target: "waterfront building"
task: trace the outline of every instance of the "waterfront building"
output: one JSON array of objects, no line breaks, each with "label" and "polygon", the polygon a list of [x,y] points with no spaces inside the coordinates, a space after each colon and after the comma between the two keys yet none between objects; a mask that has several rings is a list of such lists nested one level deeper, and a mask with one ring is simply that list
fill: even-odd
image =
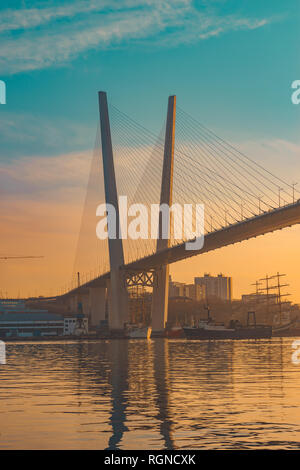
[{"label": "waterfront building", "polygon": [[218,276],[212,276],[209,274],[205,273],[203,277],[195,277],[194,279],[195,285],[199,285],[204,286],[206,291],[206,295],[208,299],[213,297],[221,300],[228,301],[232,301],[232,278],[230,277],[223,276],[223,274],[219,274]]},{"label": "waterfront building", "polygon": [[68,317],[64,317],[64,321],[63,334],[68,336],[69,335],[73,335],[88,334],[88,318],[83,316],[80,316],[76,315],[78,316]]},{"label": "waterfront building", "polygon": [[61,315],[49,313],[32,313],[31,311],[27,313],[4,312],[0,314],[0,337],[4,338],[7,337],[26,337],[49,336],[62,336],[64,332],[64,319]]},{"label": "waterfront building", "polygon": [[187,284],[179,282],[172,281],[171,275],[169,278],[169,298],[182,297],[186,297],[198,301],[204,300],[206,296],[206,291],[204,285],[196,284]]},{"label": "waterfront building", "polygon": [[278,296],[275,294],[270,294],[270,295],[259,293],[255,293],[251,294],[243,294],[241,298],[243,303],[254,303],[259,304],[264,303],[277,304],[278,302]]},{"label": "waterfront building", "polygon": [[51,313],[46,310],[34,309],[27,308],[24,302],[16,301],[0,301],[0,338],[19,337],[36,337],[72,335],[88,334],[88,318],[81,315],[66,316],[55,313]]}]

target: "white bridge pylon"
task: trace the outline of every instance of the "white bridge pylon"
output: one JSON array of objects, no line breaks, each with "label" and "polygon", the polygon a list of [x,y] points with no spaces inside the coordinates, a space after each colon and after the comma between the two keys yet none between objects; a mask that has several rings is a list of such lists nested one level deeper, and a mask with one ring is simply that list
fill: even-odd
[{"label": "white bridge pylon", "polygon": [[[109,328],[115,331],[122,330],[125,324],[128,320],[128,293],[122,275],[120,267],[124,265],[124,258],[122,238],[118,236],[114,239],[110,237],[108,239],[110,270],[110,280],[107,285],[108,292],[109,320]],[[107,100],[107,96],[105,92],[99,92],[99,105],[103,168],[104,178],[105,200],[106,204],[110,204],[115,208],[116,214],[116,233],[119,234],[120,220],[117,188],[116,181],[113,154],[109,116]],[[110,229],[108,226],[108,233],[110,233]]]},{"label": "white bridge pylon", "polygon": [[[117,235],[116,239],[108,239],[110,267],[110,279],[107,283],[108,297],[108,314],[109,330],[118,331],[122,330],[129,317],[128,308],[128,297],[126,277],[126,273],[121,269],[124,265],[124,256],[122,238]],[[106,92],[99,92],[99,104],[101,137],[105,195],[105,202],[114,206],[116,213],[116,234],[119,234],[120,218],[113,152]],[[167,120],[165,136],[163,169],[162,176],[160,204],[167,204],[170,208],[172,201],[174,154],[176,96],[170,96],[168,102]],[[157,271],[153,285],[152,312],[152,327],[154,334],[159,335],[163,332],[167,321],[168,306],[169,266],[164,264]],[[160,212],[157,245],[157,252],[170,247],[170,240],[162,237],[162,214]],[[105,310],[102,305],[101,311]],[[171,223],[171,214],[169,224]]]}]

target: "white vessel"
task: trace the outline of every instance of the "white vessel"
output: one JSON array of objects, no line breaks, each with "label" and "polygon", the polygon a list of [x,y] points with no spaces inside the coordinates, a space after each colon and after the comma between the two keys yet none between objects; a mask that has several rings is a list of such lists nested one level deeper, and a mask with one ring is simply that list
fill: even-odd
[{"label": "white vessel", "polygon": [[151,335],[152,329],[151,327],[143,327],[141,328],[132,326],[128,331],[128,337],[134,339],[150,339]]}]

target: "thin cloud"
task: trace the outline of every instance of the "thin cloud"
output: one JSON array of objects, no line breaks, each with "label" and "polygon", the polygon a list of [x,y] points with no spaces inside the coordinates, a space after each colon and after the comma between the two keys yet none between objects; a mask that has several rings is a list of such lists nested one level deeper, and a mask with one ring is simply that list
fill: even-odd
[{"label": "thin cloud", "polygon": [[39,201],[60,200],[63,194],[66,200],[67,195],[73,203],[78,200],[78,193],[81,197],[86,186],[89,172],[92,151],[66,154],[55,157],[28,157],[8,162],[2,165],[0,171],[0,191],[1,199],[8,203],[8,201],[18,199],[34,201],[39,200]]},{"label": "thin cloud", "polygon": [[27,155],[57,155],[63,152],[72,151],[75,147],[79,150],[85,150],[91,143],[95,135],[96,128],[91,128],[88,124],[78,123],[59,117],[55,117],[55,120],[36,114],[6,112],[0,115],[0,140],[2,144],[0,151],[0,161],[4,162],[13,158],[19,158],[20,155],[26,156]]},{"label": "thin cloud", "polygon": [[63,6],[34,9],[8,10],[2,12],[0,22],[0,68],[3,75],[13,74],[29,70],[33,70],[66,64],[87,51],[109,48],[131,43],[149,43],[169,47],[177,44],[204,40],[231,31],[256,29],[266,25],[271,19],[244,18],[231,15],[222,15],[216,10],[206,6],[205,1],[201,8],[197,8],[192,0],[129,0],[122,2],[114,0],[95,0],[90,2],[76,1]]}]

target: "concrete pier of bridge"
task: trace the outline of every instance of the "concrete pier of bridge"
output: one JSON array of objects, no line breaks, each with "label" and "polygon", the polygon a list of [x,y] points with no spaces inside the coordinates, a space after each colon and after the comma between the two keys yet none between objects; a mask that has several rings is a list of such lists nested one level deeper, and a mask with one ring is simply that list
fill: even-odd
[{"label": "concrete pier of bridge", "polygon": [[93,288],[89,288],[89,309],[90,327],[100,327],[101,321],[105,321],[106,304],[106,287],[95,287]]}]

